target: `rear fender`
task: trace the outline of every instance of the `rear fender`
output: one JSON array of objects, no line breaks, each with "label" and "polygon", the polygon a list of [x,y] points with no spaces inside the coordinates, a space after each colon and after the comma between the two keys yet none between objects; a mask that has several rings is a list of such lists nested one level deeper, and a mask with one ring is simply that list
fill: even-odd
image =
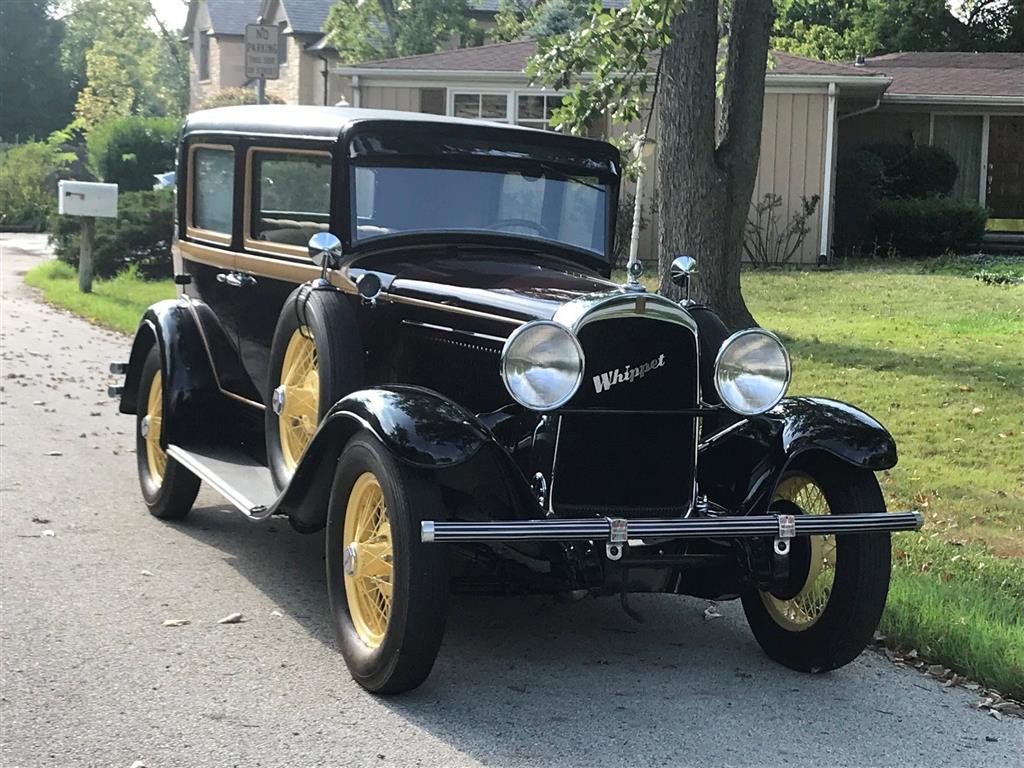
[{"label": "rear fender", "polygon": [[[529,496],[528,484],[508,454],[496,441],[492,433],[475,416],[438,393],[419,387],[394,385],[356,391],[336,403],[325,417],[308,447],[278,508],[305,530],[324,526],[336,463],[347,442],[362,428],[371,431],[397,460],[420,469],[434,472],[442,487],[463,488],[467,477],[473,477],[500,501],[488,506],[492,515],[505,508],[510,516]],[[480,494],[479,489],[472,489],[470,495]]]},{"label": "rear fender", "polygon": [[188,442],[204,435],[211,420],[202,418],[219,399],[219,389],[194,316],[185,303],[178,300],[165,300],[150,306],[144,314],[134,338],[119,409],[124,414],[136,414],[142,370],[150,350],[156,345],[160,349],[161,369],[164,386],[162,444]]},{"label": "rear fender", "polygon": [[877,471],[890,468],[898,462],[895,441],[881,424],[863,411],[844,403],[825,398],[786,398],[771,412],[741,420],[702,441],[698,449],[698,481],[701,491],[712,501],[738,514],[758,514],[766,512],[780,477],[796,459],[811,452],[821,452],[857,468]]}]

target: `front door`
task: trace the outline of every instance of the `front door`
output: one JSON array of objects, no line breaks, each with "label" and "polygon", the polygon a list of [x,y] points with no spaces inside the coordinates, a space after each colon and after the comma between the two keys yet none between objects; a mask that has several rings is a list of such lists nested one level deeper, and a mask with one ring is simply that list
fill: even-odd
[{"label": "front door", "polygon": [[990,117],[986,204],[990,211],[989,229],[996,231],[1011,231],[1024,232],[1024,116],[994,116]]}]

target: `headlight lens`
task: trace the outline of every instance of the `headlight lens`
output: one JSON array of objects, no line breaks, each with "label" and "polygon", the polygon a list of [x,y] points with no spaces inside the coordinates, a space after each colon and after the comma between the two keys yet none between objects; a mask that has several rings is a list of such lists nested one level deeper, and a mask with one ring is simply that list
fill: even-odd
[{"label": "headlight lens", "polygon": [[533,410],[544,411],[560,407],[574,395],[582,379],[584,360],[582,349],[575,335],[563,326],[550,321],[537,321],[521,326],[506,340],[501,357],[501,372],[504,383],[512,397],[520,404]]},{"label": "headlight lens", "polygon": [[790,380],[791,370],[789,357],[781,341],[772,333],[759,329],[747,329],[733,334],[722,345],[715,364],[715,387],[723,403],[732,410],[743,415],[753,415],[763,413],[774,407],[784,396]]}]

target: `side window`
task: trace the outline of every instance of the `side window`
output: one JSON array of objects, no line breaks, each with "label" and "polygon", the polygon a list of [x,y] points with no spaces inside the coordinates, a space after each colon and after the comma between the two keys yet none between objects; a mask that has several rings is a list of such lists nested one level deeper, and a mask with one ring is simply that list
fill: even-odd
[{"label": "side window", "polygon": [[256,240],[290,246],[305,247],[310,237],[317,232],[326,231],[329,225],[332,166],[330,155],[325,153],[278,152],[254,150],[252,155],[251,170],[252,187],[249,237]]},{"label": "side window", "polygon": [[232,149],[200,146],[193,149],[192,160],[192,212],[190,226],[230,237],[232,230],[234,178],[234,153]]}]

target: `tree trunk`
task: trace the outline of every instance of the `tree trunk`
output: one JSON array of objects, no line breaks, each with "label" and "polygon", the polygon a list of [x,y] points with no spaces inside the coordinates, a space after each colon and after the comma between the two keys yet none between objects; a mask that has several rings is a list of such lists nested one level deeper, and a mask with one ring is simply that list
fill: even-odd
[{"label": "tree trunk", "polygon": [[756,325],[740,291],[740,269],[744,231],[755,180],[759,155],[768,41],[773,15],[772,0],[732,0],[730,22],[731,37],[725,64],[725,79],[720,117],[716,117],[716,70],[719,42],[718,0],[690,0],[672,22],[673,42],[664,49],[659,99],[660,141],[657,170],[660,204],[659,227],[659,260],[662,293],[680,299],[679,289],[670,282],[668,274],[672,260],[679,255],[691,255],[699,261],[694,297],[713,307],[731,329]]}]

